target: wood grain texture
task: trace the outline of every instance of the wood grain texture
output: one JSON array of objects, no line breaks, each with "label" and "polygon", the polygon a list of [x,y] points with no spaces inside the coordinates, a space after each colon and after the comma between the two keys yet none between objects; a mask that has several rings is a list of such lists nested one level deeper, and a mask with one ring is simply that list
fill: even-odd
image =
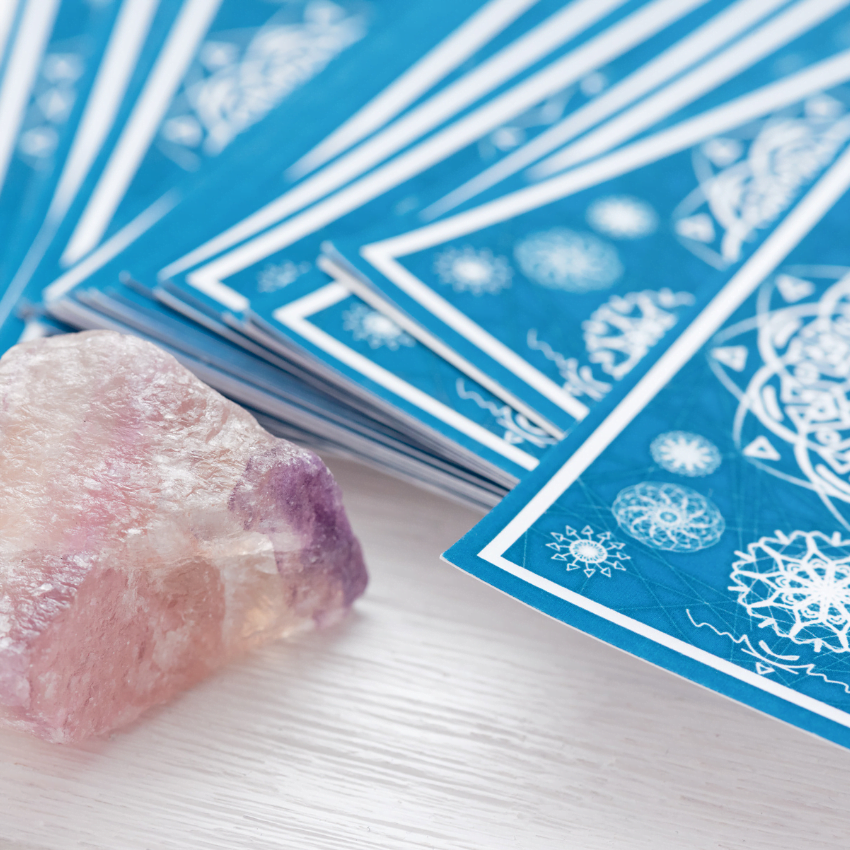
[{"label": "wood grain texture", "polygon": [[512,850],[516,848],[748,848],[847,848],[850,753],[675,678],[546,618],[438,561],[438,554],[475,522],[476,514],[352,464],[332,463],[371,566],[372,584],[353,617],[335,630],[269,648],[232,667],[113,739],[73,749],[0,733],[0,846],[5,850],[104,848],[111,850],[265,850],[270,848]]}]

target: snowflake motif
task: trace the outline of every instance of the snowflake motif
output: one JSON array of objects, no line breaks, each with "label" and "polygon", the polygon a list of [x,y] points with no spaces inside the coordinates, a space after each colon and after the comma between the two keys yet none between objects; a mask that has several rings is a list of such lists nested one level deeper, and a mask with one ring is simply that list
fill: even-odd
[{"label": "snowflake motif", "polygon": [[565,534],[550,532],[555,542],[544,544],[549,548],[555,550],[556,554],[552,555],[552,559],[566,562],[567,571],[581,569],[589,579],[598,571],[610,579],[612,569],[624,571],[626,567],[622,562],[631,558],[621,553],[625,545],[615,540],[609,532],[595,533],[590,526],[585,526],[580,533],[569,526],[565,526]]},{"label": "snowflake motif", "polygon": [[456,292],[469,292],[474,295],[495,294],[510,286],[513,275],[513,271],[506,257],[496,256],[488,248],[476,249],[471,246],[465,246],[461,249],[449,248],[436,255],[433,268],[442,283],[451,285]]},{"label": "snowflake motif", "polygon": [[695,552],[712,546],[718,542],[725,529],[725,521],[716,506],[708,499],[692,489],[668,483],[643,482],[624,489],[618,494],[612,506],[612,511],[618,524],[623,531],[646,545],[666,551],[681,552]]},{"label": "snowflake motif", "polygon": [[548,288],[580,293],[608,288],[624,273],[616,248],[591,234],[574,232],[565,228],[556,228],[548,231],[531,234],[516,244],[514,248],[514,256],[523,273],[528,279]]},{"label": "snowflake motif", "polygon": [[270,293],[275,292],[291,284],[299,277],[309,271],[312,267],[310,263],[305,261],[298,264],[291,261],[286,261],[279,264],[268,264],[260,271],[257,277],[257,288],[260,293]]},{"label": "snowflake motif", "polygon": [[592,313],[589,319],[582,323],[583,335],[590,362],[599,364],[603,372],[619,380],[631,371],[678,321],[678,307],[693,304],[694,298],[689,292],[674,293],[666,287],[658,291],[629,292],[623,296],[614,295]]},{"label": "snowflake motif", "polygon": [[359,304],[347,310],[343,315],[343,328],[350,332],[355,340],[364,341],[373,349],[384,347],[396,352],[401,346],[410,347],[415,344],[414,339],[404,331],[393,321],[381,313],[362,304]]},{"label": "snowflake motif", "polygon": [[646,202],[630,196],[606,196],[598,199],[591,203],[585,217],[592,228],[614,239],[631,240],[646,237],[654,232],[658,225],[658,218],[653,208]]},{"label": "snowflake motif", "polygon": [[681,431],[674,431],[659,434],[650,445],[650,452],[654,461],[669,472],[690,477],[703,477],[715,471],[721,463],[721,456],[716,446],[706,438],[698,434]]},{"label": "snowflake motif", "polygon": [[793,531],[789,536],[777,530],[776,537],[765,537],[747,546],[747,552],[736,552],[741,558],[733,564],[730,589],[738,594],[738,602],[746,608],[749,615],[761,621],[759,625],[764,628],[771,628],[778,636],[788,638],[797,644],[810,644],[816,652],[824,648],[840,653],[850,651],[850,540],[842,540],[838,531],[829,537],[821,532]]}]

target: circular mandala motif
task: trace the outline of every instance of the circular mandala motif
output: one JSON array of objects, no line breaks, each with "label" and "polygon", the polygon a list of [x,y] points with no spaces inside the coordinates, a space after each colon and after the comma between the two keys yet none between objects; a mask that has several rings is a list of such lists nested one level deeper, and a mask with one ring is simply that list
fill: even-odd
[{"label": "circular mandala motif", "polygon": [[667,483],[644,482],[623,489],[617,496],[612,506],[612,511],[618,524],[623,531],[646,545],[666,551],[683,552],[693,552],[710,547],[718,542],[725,528],[725,521],[716,506],[704,496],[689,488]]},{"label": "circular mandala motif", "polygon": [[358,304],[346,311],[343,315],[343,328],[350,332],[355,340],[364,341],[373,349],[384,347],[394,351],[398,350],[401,346],[414,346],[414,339],[394,322],[383,314],[363,304]]},{"label": "circular mandala motif", "polygon": [[571,543],[569,547],[569,553],[575,560],[580,561],[586,564],[598,564],[607,559],[607,551],[601,543],[591,540],[576,540]]},{"label": "circular mandala motif", "polygon": [[658,225],[658,218],[653,208],[647,203],[637,198],[629,196],[607,196],[595,200],[589,207],[586,214],[587,222],[597,231],[615,239],[630,240],[646,237],[655,231]]},{"label": "circular mandala motif", "polygon": [[690,477],[702,477],[714,472],[721,464],[721,456],[716,446],[706,438],[698,434],[681,431],[674,431],[661,434],[650,444],[650,452],[654,461],[664,469],[672,473]]},{"label": "circular mandala motif", "polygon": [[615,248],[592,234],[575,232],[564,228],[557,228],[529,235],[514,246],[514,256],[524,275],[529,279],[545,287],[580,293],[609,287],[623,274],[623,267]]},{"label": "circular mandala motif", "polygon": [[495,294],[510,286],[513,274],[513,270],[505,257],[494,255],[488,248],[476,249],[471,246],[466,246],[461,249],[449,248],[439,253],[434,260],[434,270],[442,283],[451,285],[456,292],[468,292],[474,295]]},{"label": "circular mandala motif", "polygon": [[598,572],[608,578],[612,578],[612,570],[626,571],[625,563],[631,558],[622,552],[624,545],[613,538],[610,532],[596,532],[589,526],[585,526],[580,532],[566,525],[564,533],[551,532],[552,541],[545,545],[555,552],[550,559],[564,562],[567,571],[581,570],[589,578]]},{"label": "circular mandala motif", "polygon": [[765,537],[749,545],[741,560],[734,562],[731,577],[740,604],[765,627],[771,627],[777,635],[787,638],[798,644],[810,644],[816,652],[824,648],[840,653],[850,651],[848,632],[850,628],[850,540],[842,540],[837,532],[830,537],[820,532],[793,531],[789,536],[778,531],[775,537]]}]

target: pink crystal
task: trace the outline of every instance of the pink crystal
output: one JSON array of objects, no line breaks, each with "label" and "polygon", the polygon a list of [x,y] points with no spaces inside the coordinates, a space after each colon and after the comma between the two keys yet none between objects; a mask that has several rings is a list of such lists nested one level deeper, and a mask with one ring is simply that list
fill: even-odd
[{"label": "pink crystal", "polygon": [[361,551],[343,510],[338,486],[318,456],[266,433],[248,413],[204,385],[172,357],[148,342],[110,332],[89,332],[17,345],[0,360],[0,720],[53,741],[77,741],[122,726],[246,651],[273,638],[337,621],[365,589],[367,578]]}]

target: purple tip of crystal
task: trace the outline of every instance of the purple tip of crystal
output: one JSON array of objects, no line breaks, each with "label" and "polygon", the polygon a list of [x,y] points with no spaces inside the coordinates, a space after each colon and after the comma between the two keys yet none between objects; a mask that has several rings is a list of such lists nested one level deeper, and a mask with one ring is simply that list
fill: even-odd
[{"label": "purple tip of crystal", "polygon": [[360,545],[352,530],[343,506],[340,488],[327,468],[318,456],[305,450],[292,451],[292,446],[281,442],[250,458],[243,476],[230,497],[229,507],[241,520],[247,531],[256,531],[266,535],[272,540],[280,570],[291,569],[290,561],[295,538],[300,551],[302,566],[325,573],[328,580],[338,584],[342,594],[342,604],[348,608],[366,589],[368,576]]}]

